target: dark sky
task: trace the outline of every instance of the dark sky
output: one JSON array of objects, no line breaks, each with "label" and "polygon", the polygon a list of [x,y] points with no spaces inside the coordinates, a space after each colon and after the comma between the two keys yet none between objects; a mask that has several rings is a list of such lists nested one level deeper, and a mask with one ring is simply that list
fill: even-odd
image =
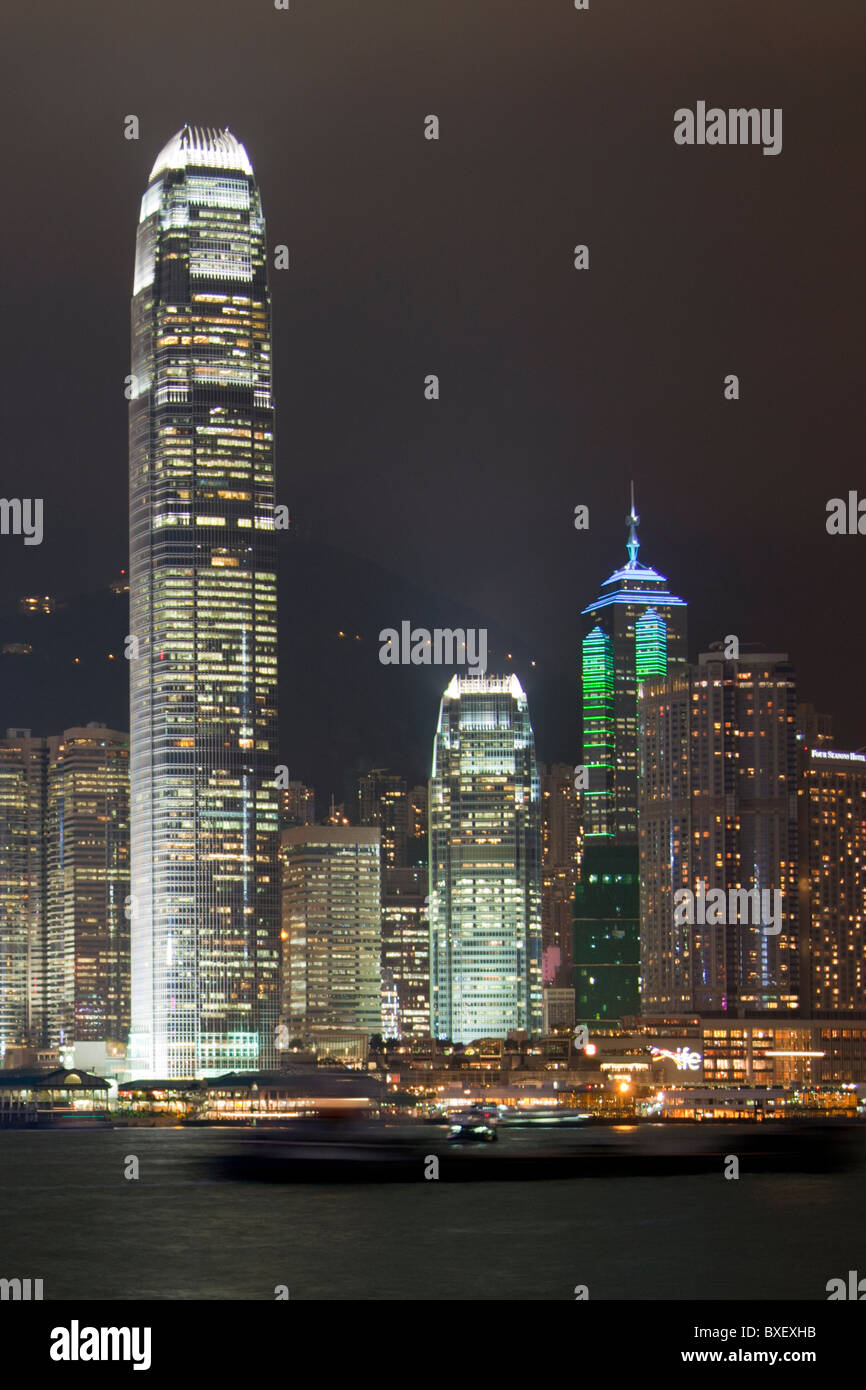
[{"label": "dark sky", "polygon": [[[292,269],[273,273],[279,496],[311,533],[341,551],[375,560],[433,593],[488,614],[561,669],[573,669],[575,616],[623,557],[628,478],[636,478],[644,561],[657,565],[689,603],[692,652],[726,633],[792,653],[804,696],[836,715],[841,744],[866,745],[862,601],[866,537],[828,537],[826,500],[866,486],[862,455],[862,64],[866,11],[861,0],[698,0],[593,0],[583,13],[564,0],[293,0],[287,13],[265,0],[152,0],[6,4],[0,72],[3,125],[3,495],[44,497],[46,536],[40,548],[0,536],[3,603],[34,589],[72,594],[98,588],[126,562],[128,314],[138,203],[156,152],[182,123],[229,125],[247,147],[262,190],[270,242],[290,245]],[[783,152],[773,159],[756,148],[677,148],[673,110],[696,105],[783,107]],[[386,608],[369,616],[374,629],[415,616]],[[573,270],[572,246],[589,243],[590,271]],[[738,373],[742,399],[724,401],[723,377]],[[424,401],[425,374],[440,375],[441,400]],[[576,503],[590,505],[590,531],[573,530]],[[123,117],[140,117],[140,141],[123,140]],[[439,143],[422,138],[427,113],[440,117]]]}]

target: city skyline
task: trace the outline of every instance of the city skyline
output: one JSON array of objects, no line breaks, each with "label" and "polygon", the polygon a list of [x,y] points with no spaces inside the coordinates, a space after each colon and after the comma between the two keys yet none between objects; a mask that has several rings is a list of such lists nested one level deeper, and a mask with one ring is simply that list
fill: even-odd
[{"label": "city skyline", "polygon": [[117,1369],[249,1379],[250,1339],[227,1330],[226,1306],[309,1322],[315,1304],[570,1306],[594,1364],[635,1377],[718,1363],[808,1364],[833,1386],[849,1371],[866,1276],[858,1227],[866,1165],[866,646],[861,632],[866,495],[862,474],[863,0],[654,1],[327,1],[9,3],[3,45],[4,285],[0,369],[4,462],[0,521],[0,1305],[27,1330],[26,1349],[66,1377]]},{"label": "city skyline", "polygon": [[[610,570],[611,542],[633,476],[649,545],[688,602],[695,653],[724,632],[790,652],[817,707],[835,710],[842,745],[861,746],[860,705],[866,662],[834,594],[857,592],[862,538],[825,533],[825,501],[848,493],[857,445],[857,307],[846,276],[855,241],[842,199],[850,193],[845,158],[856,157],[856,95],[844,22],[814,34],[813,61],[758,6],[749,23],[762,48],[762,79],[785,110],[785,150],[773,160],[744,149],[701,153],[674,146],[670,116],[712,66],[721,102],[743,80],[734,32],[712,19],[675,43],[683,95],[669,107],[670,73],[652,70],[633,83],[636,52],[653,47],[653,15],[633,17],[634,47],[623,50],[613,14],[596,15],[588,48],[567,6],[546,8],[532,21],[534,62],[526,69],[524,19],[481,1],[490,26],[491,62],[479,72],[459,61],[460,44],[443,43],[432,72],[417,36],[426,22],[385,3],[379,21],[402,47],[401,67],[389,65],[378,24],[360,37],[365,64],[346,62],[335,98],[325,33],[274,28],[271,16],[214,0],[207,26],[157,0],[154,21],[128,51],[117,7],[94,2],[94,31],[106,36],[104,77],[92,86],[84,125],[74,75],[60,55],[81,43],[72,13],[58,15],[48,76],[55,98],[49,114],[22,70],[12,72],[6,94],[28,136],[9,148],[10,176],[29,214],[0,228],[0,251],[12,266],[3,380],[11,400],[27,400],[37,373],[51,382],[52,410],[10,412],[8,448],[46,504],[42,546],[0,546],[3,593],[94,591],[125,566],[125,399],[129,235],[154,151],[188,119],[240,130],[266,186],[273,241],[289,246],[290,268],[272,273],[272,293],[291,330],[273,368],[293,423],[277,471],[295,522],[342,554],[379,562],[450,604],[463,600],[526,644],[566,706],[576,698],[571,652],[563,656],[576,602]],[[599,103],[609,70],[621,70],[630,97],[605,115],[617,160],[599,160],[585,136],[586,103]],[[381,209],[400,201],[395,171],[411,168],[411,213],[382,241]],[[80,291],[86,313],[61,312],[46,336],[32,304],[68,305]],[[16,664],[8,662],[11,688],[0,696],[3,728],[28,722],[15,707]],[[842,238],[835,256],[812,259],[803,248],[820,244],[829,222]],[[225,34],[257,54],[242,72],[227,55]],[[440,142],[423,141],[423,114],[443,108]],[[98,718],[119,728],[115,711],[89,706],[66,723]],[[82,158],[56,160],[59,121]],[[836,70],[830,128],[819,73]],[[23,43],[39,44],[36,14],[18,19]],[[723,400],[724,373],[740,371],[740,400]],[[439,370],[441,400],[424,401],[423,376]],[[590,243],[590,271],[575,271],[573,246]],[[574,504],[590,506],[589,531],[573,531]],[[562,738],[545,747],[547,762],[572,754]],[[125,114],[138,114],[138,140],[124,137]],[[454,2],[446,0],[442,24],[461,24]],[[542,729],[540,694],[521,670]],[[71,441],[89,439],[86,471]],[[530,533],[533,562],[515,565]],[[160,14],[177,42],[161,43]],[[304,698],[314,675],[295,674]],[[521,100],[502,103],[512,81]],[[346,33],[356,26],[339,0]],[[622,217],[628,189],[633,223]],[[800,207],[803,186],[817,195]]]},{"label": "city skyline", "polygon": [[[276,499],[267,248],[258,190],[246,151],[230,130],[184,125],[157,156],[141,206],[136,254],[130,411],[130,675],[131,679],[133,1024],[129,1051],[146,1071],[182,1076],[269,1060],[279,1009],[276,843],[278,797],[272,779],[279,755],[276,733]],[[627,558],[582,612],[587,622],[582,665],[584,783],[584,883],[621,882],[630,886],[613,913],[629,917],[631,885],[637,883],[637,684],[674,676],[687,660],[685,601],[670,593],[664,575],[638,561],[638,521],[632,483]],[[378,768],[392,786],[375,814],[361,804],[360,823],[382,825],[383,859],[397,868],[405,856],[406,778]],[[637,966],[636,917],[631,919],[614,966]],[[536,979],[514,1017],[539,1027]],[[525,698],[507,652],[491,663]],[[30,615],[51,616],[52,602],[21,600]],[[588,532],[590,507],[575,507],[575,531]],[[441,913],[433,906],[430,937],[443,941]],[[608,940],[608,903],[600,901],[597,922]],[[593,856],[616,850],[616,868]],[[785,938],[795,966],[799,947]],[[586,978],[588,962],[579,962],[578,979]]]}]

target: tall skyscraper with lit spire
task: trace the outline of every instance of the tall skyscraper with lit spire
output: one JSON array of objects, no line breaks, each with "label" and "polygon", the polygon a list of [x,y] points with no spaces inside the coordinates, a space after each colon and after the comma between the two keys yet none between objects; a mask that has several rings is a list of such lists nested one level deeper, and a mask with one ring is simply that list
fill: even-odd
[{"label": "tall skyscraper with lit spire", "polygon": [[277,671],[274,422],[265,228],[260,195],[246,151],[230,131],[186,126],[169,141],[155,161],[140,207],[133,292],[130,426],[131,920],[132,996],[131,1057],[145,1074],[174,1077],[270,1065],[278,1014],[279,929],[276,683]]},{"label": "tall skyscraper with lit spire", "polygon": [[584,792],[585,832],[586,840],[601,839],[618,844],[637,844],[637,744],[637,686],[644,679],[663,677],[687,660],[686,602],[669,592],[667,579],[656,570],[639,562],[638,523],[632,484],[630,513],[626,516],[628,561],[603,583],[601,595],[582,612],[589,625],[582,645],[583,759],[588,781]]},{"label": "tall skyscraper with lit spire", "polygon": [[639,979],[638,738],[638,687],[642,681],[663,678],[687,662],[687,607],[685,601],[670,592],[667,579],[653,568],[639,562],[638,516],[632,487],[627,523],[627,561],[602,584],[600,596],[583,610],[586,628],[582,646],[583,764],[582,811],[584,850],[575,906],[574,973],[577,1019],[616,1018],[639,1012]]}]

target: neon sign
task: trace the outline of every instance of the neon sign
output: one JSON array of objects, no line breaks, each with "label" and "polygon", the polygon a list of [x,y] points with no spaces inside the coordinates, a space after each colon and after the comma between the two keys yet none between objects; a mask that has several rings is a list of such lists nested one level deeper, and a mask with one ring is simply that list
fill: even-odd
[{"label": "neon sign", "polygon": [[652,1046],[649,1050],[658,1057],[665,1057],[675,1062],[677,1069],[682,1070],[696,1071],[700,1066],[702,1058],[700,1054],[691,1050],[687,1047],[682,1047],[673,1052]]}]

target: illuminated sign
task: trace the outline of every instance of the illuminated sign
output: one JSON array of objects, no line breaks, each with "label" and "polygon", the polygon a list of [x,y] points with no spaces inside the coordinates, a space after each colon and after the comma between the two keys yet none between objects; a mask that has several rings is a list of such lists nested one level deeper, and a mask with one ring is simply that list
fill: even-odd
[{"label": "illuminated sign", "polygon": [[866,762],[866,754],[856,753],[840,752],[829,750],[816,750],[812,749],[811,754],[812,759],[824,759],[846,761],[851,761]]},{"label": "illuminated sign", "polygon": [[674,1052],[652,1046],[649,1050],[658,1057],[664,1057],[674,1061],[679,1070],[697,1071],[700,1066],[702,1058],[700,1054],[682,1046]]}]

